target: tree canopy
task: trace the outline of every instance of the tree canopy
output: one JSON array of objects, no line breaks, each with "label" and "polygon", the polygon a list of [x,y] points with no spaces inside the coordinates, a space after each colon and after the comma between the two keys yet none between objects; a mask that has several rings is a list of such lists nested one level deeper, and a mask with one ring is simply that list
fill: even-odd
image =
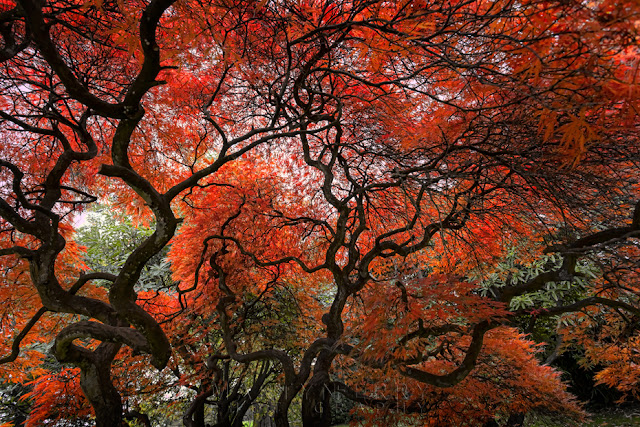
[{"label": "tree canopy", "polygon": [[[87,0],[5,0],[0,3],[0,375],[6,384],[26,384],[33,404],[26,425],[75,421],[113,427],[134,419],[143,424],[179,410],[185,426],[241,426],[244,416],[271,418],[278,427],[300,420],[304,426],[329,426],[338,395],[350,402],[365,422],[408,416],[425,425],[476,425],[535,409],[581,417],[583,412],[528,335],[539,321],[551,322],[558,344],[583,346],[587,360],[607,366],[598,379],[636,397],[640,307],[638,282],[640,224],[639,57],[640,5],[637,1],[511,0],[331,0]],[[549,349],[550,361],[563,347]]]}]

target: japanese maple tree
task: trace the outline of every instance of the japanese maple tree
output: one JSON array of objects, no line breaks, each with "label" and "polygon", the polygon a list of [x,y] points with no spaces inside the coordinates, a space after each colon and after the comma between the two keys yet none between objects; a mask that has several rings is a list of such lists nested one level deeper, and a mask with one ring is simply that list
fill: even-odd
[{"label": "japanese maple tree", "polygon": [[[536,361],[534,346],[512,327],[541,318],[602,310],[633,337],[640,310],[635,278],[640,220],[638,177],[638,2],[629,1],[319,1],[165,0],[138,1],[9,0],[0,5],[0,89],[0,264],[1,373],[13,382],[35,379],[33,422],[67,416],[48,412],[46,403],[79,385],[88,402],[78,412],[91,410],[98,426],[121,425],[128,415],[149,422],[139,411],[126,415],[123,400],[141,386],[155,394],[183,385],[196,393],[183,418],[185,425],[204,425],[205,407],[215,407],[218,426],[240,425],[249,407],[277,382],[272,415],[277,426],[289,425],[289,408],[298,397],[304,426],[328,426],[333,392],[373,409],[409,413],[430,424],[480,422],[537,407],[580,414],[554,372]],[[143,240],[133,243],[123,260],[102,270],[88,263],[73,231],[88,206],[100,202],[152,230]],[[150,289],[141,276],[169,248],[173,283]],[[57,381],[41,369],[45,342],[58,362],[68,366]],[[520,262],[508,271],[498,266],[515,249]]]}]

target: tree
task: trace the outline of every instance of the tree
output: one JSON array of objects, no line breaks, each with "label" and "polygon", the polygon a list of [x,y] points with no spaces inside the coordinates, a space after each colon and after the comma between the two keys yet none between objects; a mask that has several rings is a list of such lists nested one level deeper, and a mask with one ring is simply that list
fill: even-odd
[{"label": "tree", "polygon": [[[0,198],[3,325],[19,326],[20,332],[3,343],[2,369],[12,375],[20,367],[38,367],[38,352],[19,359],[20,346],[49,341],[57,361],[80,369],[79,383],[99,426],[121,425],[125,413],[115,374],[148,364],[160,370],[182,364],[202,373],[197,400],[211,391],[207,381],[221,378],[204,360],[230,361],[257,374],[248,404],[257,399],[273,365],[282,375],[274,416],[275,424],[286,427],[292,399],[301,395],[304,426],[328,425],[331,393],[340,393],[362,405],[418,414],[429,422],[440,422],[423,409],[445,400],[453,412],[467,398],[484,406],[466,419],[483,420],[539,404],[557,410],[549,396],[561,389],[557,376],[534,363],[532,346],[509,327],[520,322],[605,307],[627,324],[640,313],[634,284],[608,279],[620,267],[606,260],[626,259],[625,271],[636,272],[639,229],[637,99],[637,2],[509,1],[211,1],[89,2],[21,0],[5,3],[0,15],[2,33],[0,178],[5,185]],[[120,264],[90,272],[73,237],[73,220],[100,197],[113,208],[154,229]],[[149,294],[138,286],[145,267],[170,246],[175,288],[170,292]],[[512,272],[496,282],[489,279],[507,250],[523,242],[521,264],[554,254],[524,276]],[[487,375],[497,378],[497,384],[460,398],[463,381],[487,384]],[[581,266],[589,259],[598,263],[600,280],[584,281]],[[486,398],[495,390],[515,390],[513,400],[501,406]],[[191,347],[187,348],[169,318],[186,325]],[[516,386],[528,368],[539,375]],[[565,395],[560,406],[577,411]],[[382,375],[367,379],[361,375],[372,370]]]}]

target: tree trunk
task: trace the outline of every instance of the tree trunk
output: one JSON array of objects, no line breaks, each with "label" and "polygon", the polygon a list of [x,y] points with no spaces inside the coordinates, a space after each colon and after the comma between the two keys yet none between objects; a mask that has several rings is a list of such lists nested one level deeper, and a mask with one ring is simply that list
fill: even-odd
[{"label": "tree trunk", "polygon": [[298,393],[302,386],[301,384],[295,384],[286,385],[280,395],[276,408],[274,412],[273,420],[276,427],[289,427],[288,414],[288,410],[293,399],[297,393]]},{"label": "tree trunk", "polygon": [[96,364],[91,363],[81,369],[81,378],[80,382],[83,392],[90,402],[94,409],[96,417],[96,427],[114,427],[123,425],[123,411],[121,398],[118,392],[112,383],[110,376],[110,363],[106,366],[96,366]]},{"label": "tree trunk", "polygon": [[123,408],[121,398],[119,393],[113,384],[110,375],[112,362],[121,347],[121,344],[107,343],[103,342],[92,352],[83,354],[80,361],[76,359],[75,364],[81,368],[80,383],[82,390],[94,409],[96,417],[96,427],[116,427],[124,425]]},{"label": "tree trunk", "polygon": [[329,376],[326,370],[315,370],[314,374],[304,391],[302,405],[302,419],[304,427],[325,427],[329,425],[331,421],[330,394],[326,387],[329,381]]},{"label": "tree trunk", "polygon": [[183,417],[183,423],[185,427],[205,427],[205,417],[204,419],[206,399],[214,394],[211,385],[206,381],[205,384],[200,386],[197,391],[198,393],[188,408]]}]

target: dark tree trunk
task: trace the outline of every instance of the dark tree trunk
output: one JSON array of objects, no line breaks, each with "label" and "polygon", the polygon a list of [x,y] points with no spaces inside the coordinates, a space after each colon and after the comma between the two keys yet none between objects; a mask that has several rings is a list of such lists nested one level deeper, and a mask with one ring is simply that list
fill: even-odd
[{"label": "dark tree trunk", "polygon": [[205,427],[205,418],[204,418],[206,399],[214,393],[209,383],[199,387],[197,395],[183,416],[183,423],[185,427]]},{"label": "dark tree trunk", "polygon": [[304,427],[324,427],[329,426],[331,421],[330,393],[326,385],[330,383],[329,372],[334,356],[331,352],[321,351],[316,361],[312,378],[305,387],[302,403],[302,419]]},{"label": "dark tree trunk", "polygon": [[[271,367],[271,362],[267,361],[263,361],[258,374],[255,378],[248,392],[242,395],[238,402],[233,422],[231,427],[243,427],[243,420],[250,407],[259,395],[265,382],[272,372]],[[275,424],[272,417],[269,416],[270,423],[275,427]]]},{"label": "dark tree trunk", "polygon": [[96,427],[115,427],[123,425],[123,408],[121,398],[119,393],[113,384],[110,375],[111,363],[120,347],[119,345],[109,344],[102,343],[93,354],[92,360],[82,363],[81,370],[80,383],[82,390],[94,409],[96,417]]},{"label": "dark tree trunk", "polygon": [[293,399],[303,386],[300,384],[289,384],[291,385],[286,385],[280,395],[276,408],[274,412],[273,420],[276,427],[289,427],[288,414],[288,410],[290,406]]},{"label": "dark tree trunk", "polygon": [[[302,419],[304,427],[322,427],[329,426],[331,422],[331,394],[328,386],[331,382],[329,373],[336,354],[332,351],[324,349],[319,352],[314,364],[312,377],[305,387],[302,400]],[[330,310],[321,319],[327,326],[327,338],[331,344],[336,343],[342,335],[344,328],[341,317],[342,312],[349,294],[343,286],[338,286],[337,293]],[[337,283],[344,283],[340,278],[340,274],[333,273]]]},{"label": "dark tree trunk", "polygon": [[304,427],[325,427],[329,425],[331,420],[330,399],[330,394],[325,386],[328,382],[328,374],[319,375],[316,373],[306,387],[303,395],[302,408],[302,419]]},{"label": "dark tree trunk", "polygon": [[120,344],[103,342],[93,351],[71,345],[65,346],[56,342],[53,349],[57,359],[62,363],[73,364],[81,369],[80,378],[80,385],[84,394],[94,409],[97,427],[118,427],[123,425],[124,419],[122,401],[119,393],[112,383],[111,376],[111,365],[121,346]]},{"label": "dark tree trunk", "polygon": [[216,422],[217,423],[212,426],[214,427],[232,427],[232,426],[231,422],[227,419],[223,419],[223,420]]},{"label": "dark tree trunk", "polygon": [[205,407],[204,402],[202,405],[198,406],[197,410],[194,413],[194,417],[195,425],[198,427],[205,427]]}]

